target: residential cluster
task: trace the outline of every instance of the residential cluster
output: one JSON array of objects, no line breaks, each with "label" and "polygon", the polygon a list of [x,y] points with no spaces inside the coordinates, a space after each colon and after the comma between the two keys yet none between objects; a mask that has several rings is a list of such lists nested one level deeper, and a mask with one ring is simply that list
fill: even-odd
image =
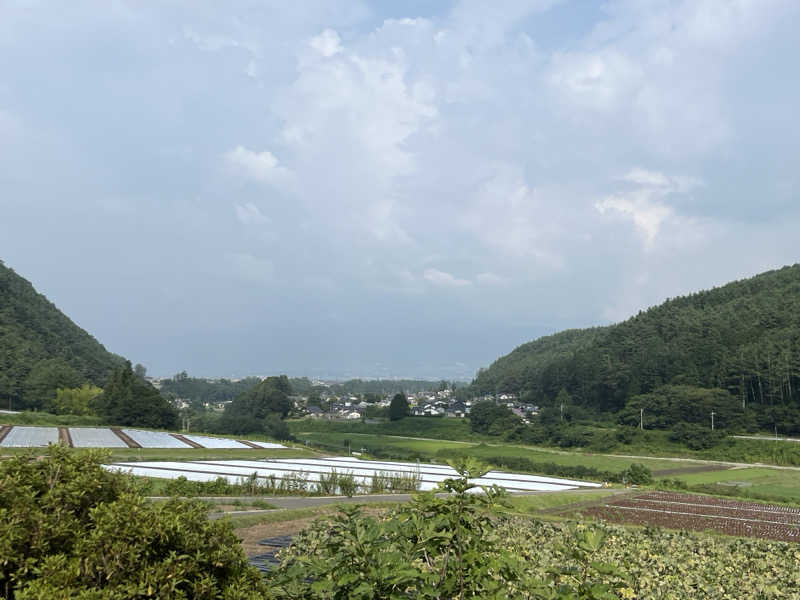
[{"label": "residential cluster", "polygon": [[[476,403],[482,401],[493,401],[505,405],[525,422],[538,411],[537,407],[521,403],[514,395],[502,394],[496,397],[490,395],[477,398],[463,400],[456,398],[451,389],[412,393],[406,394],[412,416],[463,418],[469,415],[471,407]],[[298,414],[313,418],[337,420],[356,420],[378,416],[390,406],[393,394],[387,394],[371,401],[353,394],[341,396],[323,396],[311,399],[304,397],[297,398],[294,403]]]}]

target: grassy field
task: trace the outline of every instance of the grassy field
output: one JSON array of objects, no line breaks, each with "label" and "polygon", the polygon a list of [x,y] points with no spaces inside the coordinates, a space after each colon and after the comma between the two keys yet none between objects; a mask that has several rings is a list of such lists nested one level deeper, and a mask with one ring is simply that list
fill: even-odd
[{"label": "grassy field", "polygon": [[[759,440],[728,438],[712,448],[694,451],[679,443],[670,440],[670,431],[646,430],[637,434],[632,442],[627,444],[616,441],[615,435],[620,427],[610,423],[592,425],[583,422],[579,427],[596,435],[594,442],[589,444],[583,451],[597,453],[641,455],[655,457],[669,457],[737,462],[800,466],[800,443],[778,442],[768,439]],[[300,432],[327,433],[351,433],[428,438],[440,440],[498,443],[499,438],[476,434],[471,431],[468,419],[421,417],[410,417],[394,422],[363,423],[359,421],[296,420],[288,422],[291,431],[296,435]],[[553,447],[543,449],[560,450]]]},{"label": "grassy field", "polygon": [[323,449],[340,452],[346,448],[345,440],[350,440],[352,449],[357,452],[364,447],[367,452],[378,456],[395,455],[399,458],[414,458],[415,455],[423,459],[440,462],[444,462],[449,451],[455,451],[488,461],[494,456],[505,456],[524,457],[536,462],[545,462],[571,466],[581,465],[607,471],[621,471],[630,466],[631,462],[641,462],[653,470],[676,468],[675,462],[657,459],[645,459],[633,461],[629,458],[603,456],[592,454],[541,449],[510,444],[494,444],[461,442],[444,440],[424,440],[385,435],[332,432],[299,432],[295,434],[301,442],[308,440],[313,443],[318,443]]},{"label": "grassy field", "polygon": [[444,440],[422,440],[378,434],[371,434],[328,432],[299,432],[294,434],[300,443],[310,442],[315,445],[319,445],[321,449],[333,452],[347,452],[347,446],[346,441],[349,440],[352,451],[360,452],[363,447],[367,452],[374,452],[387,449],[432,456],[439,450],[443,448],[460,448],[472,446],[467,442],[460,442]]},{"label": "grassy field", "polygon": [[472,433],[468,420],[455,418],[419,417],[408,417],[401,420],[376,423],[362,423],[358,421],[333,421],[308,419],[287,421],[289,428],[297,436],[297,432],[338,433],[358,433],[392,435],[411,437],[430,438],[441,440],[479,441],[492,439],[490,437]]},{"label": "grassy field", "polygon": [[606,489],[601,490],[558,492],[542,494],[537,494],[521,496],[515,496],[510,499],[511,508],[511,512],[524,514],[529,513],[535,513],[542,510],[561,507],[576,503],[591,501],[597,501],[615,494],[616,492]]},{"label": "grassy field", "polygon": [[607,471],[621,471],[630,466],[632,462],[641,463],[653,470],[676,468],[676,462],[655,458],[635,459],[578,452],[572,452],[537,448],[511,444],[481,444],[470,447],[469,453],[475,457],[487,459],[492,456],[513,456],[524,457],[536,462],[547,462],[561,465],[574,466],[581,465]]},{"label": "grassy field", "polygon": [[[722,491],[735,494],[740,497],[747,498],[759,498],[772,499],[796,504],[800,503],[800,471],[783,470],[766,468],[743,468],[736,469],[679,475],[674,477],[685,482],[690,486],[704,485],[706,491]],[[719,490],[720,486],[725,489]]]}]

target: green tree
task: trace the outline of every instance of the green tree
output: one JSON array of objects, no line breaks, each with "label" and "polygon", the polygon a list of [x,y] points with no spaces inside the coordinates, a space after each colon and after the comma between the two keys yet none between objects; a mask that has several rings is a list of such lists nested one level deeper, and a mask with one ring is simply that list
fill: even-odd
[{"label": "green tree", "polygon": [[404,393],[397,392],[392,399],[389,408],[389,420],[394,421],[401,420],[410,414],[410,409],[408,401]]},{"label": "green tree", "polygon": [[31,409],[44,409],[49,408],[51,402],[55,399],[57,388],[70,388],[80,386],[83,380],[80,374],[62,359],[57,358],[40,361],[34,365],[24,383],[24,408]]},{"label": "green tree", "polygon": [[518,424],[519,420],[506,405],[499,405],[490,400],[485,400],[472,405],[469,415],[471,430],[477,433],[500,435],[503,431],[514,427]]},{"label": "green tree", "polygon": [[89,384],[85,384],[79,388],[61,388],[57,390],[56,397],[51,404],[50,410],[56,414],[88,415],[92,412],[91,407],[94,401],[104,391],[100,388]]},{"label": "green tree", "polygon": [[152,385],[134,374],[130,362],[126,362],[124,366],[116,370],[109,379],[102,394],[95,398],[92,404],[93,411],[110,423],[121,425],[163,428],[176,428],[178,423],[178,413]]},{"label": "green tree", "polygon": [[292,406],[291,398],[292,388],[286,375],[268,377],[250,389],[242,393],[234,399],[226,409],[226,413],[240,415],[244,415],[257,420],[263,420],[268,414],[277,413],[283,418],[287,416]]}]

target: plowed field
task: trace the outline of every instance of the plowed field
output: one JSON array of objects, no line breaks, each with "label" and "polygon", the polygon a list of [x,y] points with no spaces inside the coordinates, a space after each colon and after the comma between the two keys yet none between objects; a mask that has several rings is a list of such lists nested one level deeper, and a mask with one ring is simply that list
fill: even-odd
[{"label": "plowed field", "polygon": [[603,504],[580,509],[580,514],[613,522],[697,531],[715,531],[729,535],[787,541],[800,542],[800,509],[775,505],[770,505],[715,498],[697,495],[660,492],[653,492],[609,500]]}]

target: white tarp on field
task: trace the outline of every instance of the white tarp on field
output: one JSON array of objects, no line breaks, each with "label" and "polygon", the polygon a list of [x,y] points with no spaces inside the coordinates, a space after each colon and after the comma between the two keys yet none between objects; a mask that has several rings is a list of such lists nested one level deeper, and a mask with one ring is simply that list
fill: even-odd
[{"label": "white tarp on field", "polygon": [[0,443],[1,447],[42,447],[46,446],[50,443],[58,443],[59,439],[58,427],[15,426],[11,430]]},{"label": "white tarp on field", "polygon": [[[58,427],[13,426],[1,443],[0,447],[42,447],[59,441]],[[69,431],[73,446],[77,448],[126,448],[127,444],[109,428],[91,427],[70,427]],[[135,429],[123,429],[122,431],[143,448],[164,448],[187,449],[193,447],[167,432],[158,432]],[[233,439],[191,434],[184,437],[204,448],[215,449],[248,449],[252,450],[254,446],[263,449],[283,449],[287,447],[278,443],[255,441],[250,441],[246,444]]]},{"label": "white tarp on field", "polygon": [[[163,461],[118,463],[106,467],[111,469],[128,471],[135,475],[173,479],[182,476],[194,481],[207,481],[221,477],[234,484],[254,474],[259,478],[271,478],[282,479],[289,476],[305,478],[311,484],[320,480],[320,475],[334,472],[352,475],[358,483],[368,487],[376,474],[408,475],[418,474],[420,481],[420,490],[434,490],[439,482],[458,475],[450,466],[441,465],[363,461],[350,458],[329,458],[325,459],[288,459],[255,461],[241,460],[219,461]],[[601,487],[596,483],[495,471],[472,481],[477,484],[487,486],[497,485],[511,491],[560,491],[582,487],[586,488]]]},{"label": "white tarp on field", "polygon": [[127,448],[127,444],[108,428],[69,428],[70,437],[72,441],[72,445],[77,448]]},{"label": "white tarp on field", "polygon": [[157,432],[133,429],[123,429],[122,431],[135,442],[144,448],[180,448],[184,449],[193,447],[165,432]]},{"label": "white tarp on field", "polygon": [[205,448],[218,449],[245,449],[250,447],[236,440],[231,439],[197,435],[191,435],[185,434],[184,437],[193,442]]}]

